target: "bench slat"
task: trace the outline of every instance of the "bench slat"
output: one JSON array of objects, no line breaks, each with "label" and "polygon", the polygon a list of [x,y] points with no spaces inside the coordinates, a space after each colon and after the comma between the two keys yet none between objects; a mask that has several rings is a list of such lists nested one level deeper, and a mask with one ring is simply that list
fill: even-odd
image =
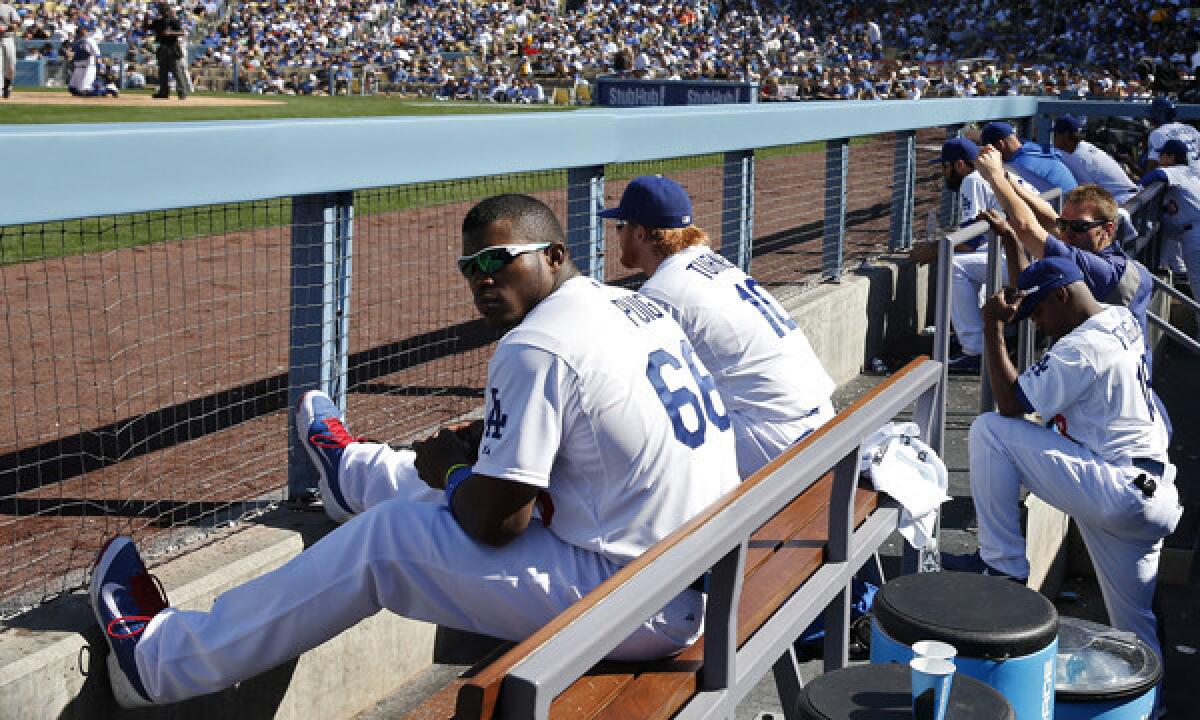
[{"label": "bench slat", "polygon": [[[738,643],[739,647],[822,565],[827,528],[827,515],[804,528],[792,539],[798,546],[784,546],[745,580],[738,609]],[[624,720],[628,718],[654,720],[671,718],[697,691],[700,667],[690,667],[702,660],[704,639],[702,638],[676,658],[678,667],[675,671],[639,675],[618,698],[592,717],[596,720]],[[876,504],[875,492],[860,491],[856,496],[855,525],[860,525],[873,510]]]},{"label": "bench slat", "polygon": [[690,520],[551,621],[460,688],[457,711],[457,717],[489,719],[494,715],[503,681],[511,669],[557,633],[593,607],[614,588],[618,587],[630,576],[640,571],[701,526],[719,514],[787,462],[837,426],[840,418],[849,416],[887,391],[902,378],[929,359],[921,355],[865,393],[835,418],[783,453],[732,491]]}]

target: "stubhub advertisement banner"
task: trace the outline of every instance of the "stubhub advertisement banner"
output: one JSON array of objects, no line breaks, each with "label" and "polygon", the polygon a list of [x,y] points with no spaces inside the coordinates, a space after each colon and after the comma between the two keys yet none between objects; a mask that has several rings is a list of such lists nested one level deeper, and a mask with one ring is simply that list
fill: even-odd
[{"label": "stubhub advertisement banner", "polygon": [[665,80],[644,80],[602,77],[596,79],[596,104],[602,106],[619,107],[666,106],[746,103],[756,102],[757,84],[751,83],[715,81]]}]

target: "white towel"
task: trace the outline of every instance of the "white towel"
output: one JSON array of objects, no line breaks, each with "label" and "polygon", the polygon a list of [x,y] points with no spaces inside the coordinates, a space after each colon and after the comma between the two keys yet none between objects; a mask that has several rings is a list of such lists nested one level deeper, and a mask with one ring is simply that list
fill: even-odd
[{"label": "white towel", "polygon": [[940,505],[951,498],[947,495],[948,477],[944,464],[933,450],[919,438],[919,427],[914,423],[890,423],[866,438],[862,446],[859,461],[859,471],[869,476],[876,490],[892,497],[902,507],[898,530],[910,545],[919,550],[931,544],[936,548],[934,535]]}]

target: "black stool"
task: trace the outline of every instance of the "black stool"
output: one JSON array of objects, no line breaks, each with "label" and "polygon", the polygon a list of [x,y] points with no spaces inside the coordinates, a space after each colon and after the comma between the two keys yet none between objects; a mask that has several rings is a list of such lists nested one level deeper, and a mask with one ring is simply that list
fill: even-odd
[{"label": "black stool", "polygon": [[[797,706],[799,716],[808,720],[912,720],[911,685],[911,669],[906,665],[890,663],[852,666],[821,675],[806,685]],[[984,683],[961,674],[955,674],[947,707],[946,720],[1015,720],[1015,713],[1002,695]]]}]

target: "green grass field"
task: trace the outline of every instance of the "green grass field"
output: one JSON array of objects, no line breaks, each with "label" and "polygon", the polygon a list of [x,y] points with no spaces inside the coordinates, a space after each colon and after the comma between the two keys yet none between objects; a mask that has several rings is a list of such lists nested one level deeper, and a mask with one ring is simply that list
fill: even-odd
[{"label": "green grass field", "polygon": [[[91,98],[86,105],[32,105],[10,104],[0,105],[0,124],[29,124],[159,122],[304,118],[327,118],[499,113],[512,112],[562,112],[574,108],[546,105],[517,105],[464,102],[438,102],[433,100],[378,96],[341,96],[333,97],[237,94],[200,92],[195,97],[224,97],[236,99],[257,99],[275,101],[280,104],[256,106],[201,106],[171,98],[148,107],[115,105],[110,98]],[[64,88],[20,88],[16,91],[66,95]],[[123,92],[121,97],[132,96],[147,97],[154,91],[147,89]]]}]

